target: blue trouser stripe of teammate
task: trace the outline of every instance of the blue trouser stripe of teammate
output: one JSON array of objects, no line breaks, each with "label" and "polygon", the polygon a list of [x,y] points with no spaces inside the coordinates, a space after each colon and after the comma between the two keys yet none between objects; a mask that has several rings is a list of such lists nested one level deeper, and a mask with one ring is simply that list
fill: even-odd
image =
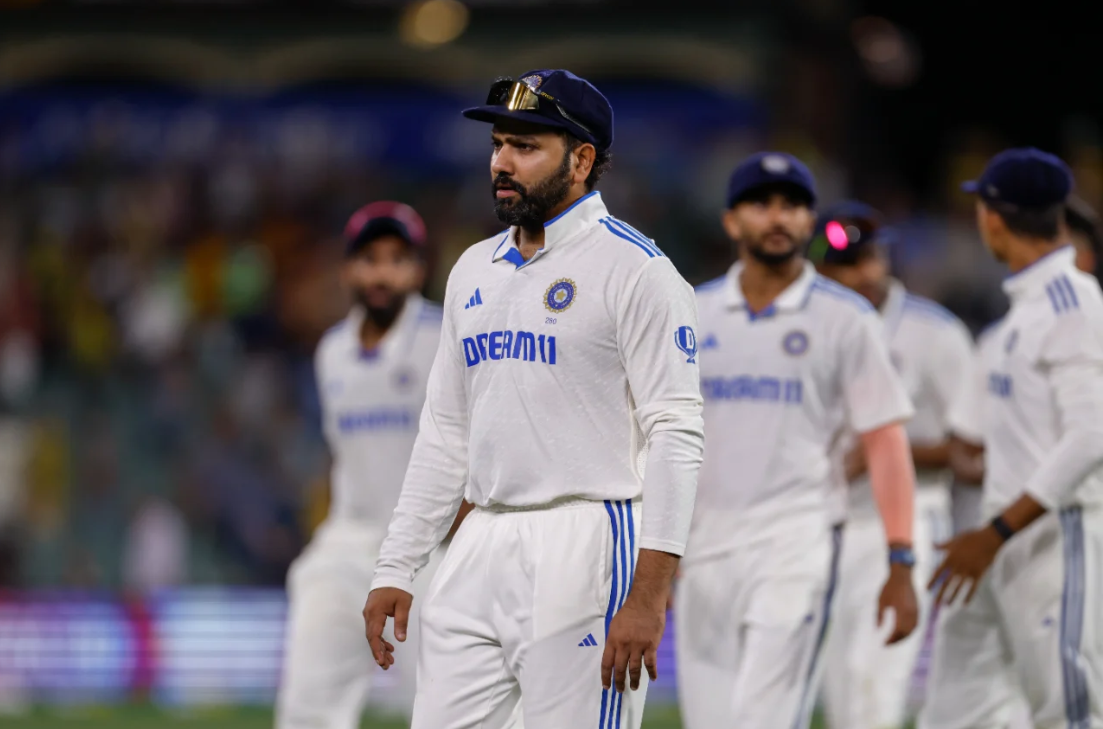
[{"label": "blue trouser stripe of teammate", "polygon": [[1081,508],[1072,507],[1061,511],[1060,516],[1063,531],[1065,572],[1062,599],[1062,612],[1060,648],[1067,717],[1070,729],[1087,729],[1090,723],[1090,715],[1087,680],[1083,667],[1079,661],[1085,598],[1084,569],[1084,550]]},{"label": "blue trouser stripe of teammate", "polygon": [[[613,615],[622,607],[631,585],[635,565],[634,542],[635,537],[634,520],[631,501],[607,501],[603,502],[610,519],[613,537],[612,550],[612,575],[610,595],[605,621],[605,635],[608,639],[609,628]],[[612,687],[608,689],[603,689],[598,729],[619,729],[623,696]]]},{"label": "blue trouser stripe of teammate", "polygon": [[832,534],[832,553],[829,571],[829,579],[822,608],[822,616],[816,642],[808,669],[804,687],[798,707],[798,712],[793,725],[796,729],[804,722],[804,718],[807,711],[816,672],[829,626],[831,609],[838,581],[838,576],[843,534],[843,526],[834,526]]}]

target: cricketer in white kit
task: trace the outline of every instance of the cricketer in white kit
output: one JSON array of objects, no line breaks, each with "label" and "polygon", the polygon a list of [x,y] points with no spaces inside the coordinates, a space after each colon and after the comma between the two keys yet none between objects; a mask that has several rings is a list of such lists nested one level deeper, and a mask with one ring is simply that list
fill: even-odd
[{"label": "cricketer in white kit", "polygon": [[840,532],[830,461],[833,445],[846,427],[862,435],[894,562],[880,597],[880,611],[895,611],[894,640],[905,638],[915,626],[916,600],[910,574],[913,470],[901,422],[912,415],[912,407],[890,360],[877,314],[863,297],[821,276],[801,254],[813,228],[814,181],[804,164],[789,155],[763,152],[744,161],[732,174],[724,223],[729,236],[740,244],[740,259],[723,278],[699,287],[701,385],[709,444],[702,469],[691,534],[675,596],[680,704],[686,729],[788,729],[808,726],[819,673],[818,655],[825,636],[837,575]]},{"label": "cricketer in white kit", "polygon": [[824,654],[823,694],[827,721],[831,729],[896,729],[905,725],[912,676],[929,621],[931,601],[925,588],[935,564],[935,543],[950,537],[949,412],[967,388],[973,371],[972,338],[963,323],[939,304],[907,292],[902,282],[890,277],[879,212],[861,202],[846,201],[823,210],[807,254],[821,274],[859,293],[879,310],[890,356],[916,411],[905,427],[917,473],[913,577],[920,603],[920,629],[895,645],[885,645],[889,630],[877,627],[877,599],[889,569],[884,531],[872,498],[863,449],[854,436],[844,439],[838,452],[847,512],[836,599]]},{"label": "cricketer in white kit", "polygon": [[1071,172],[1060,159],[1034,149],[1012,149],[993,157],[979,180],[965,187],[977,195],[977,221],[984,244],[1013,272],[1004,285],[1012,305],[985,354],[986,384],[981,410],[985,465],[982,506],[988,525],[951,539],[933,582],[949,606],[941,611],[927,701],[918,724],[924,729],[977,729],[1006,726],[1017,693],[1026,698],[1036,729],[1103,727],[1103,600],[1100,591],[1103,566],[1103,295],[1096,279],[1075,269],[1073,248],[1062,245],[1064,203],[1073,186]]},{"label": "cricketer in white kit", "polygon": [[[987,387],[984,363],[989,356],[987,348],[999,346],[1002,318],[989,325],[978,335],[973,357],[971,386],[962,391],[948,412],[949,423],[954,436],[950,445],[950,457],[958,485],[964,486],[967,496],[963,500],[961,490],[955,494],[954,509],[955,532],[976,528],[981,522],[981,488],[984,476],[983,441],[983,397]],[[1096,212],[1081,198],[1072,193],[1066,202],[1065,211],[1066,235],[1072,242],[1075,253],[1074,263],[1079,270],[1099,278],[1099,268],[1103,247],[1103,230]]]},{"label": "cricketer in white kit", "polygon": [[[283,675],[277,699],[277,729],[352,729],[357,726],[376,668],[365,650],[359,612],[371,581],[374,564],[395,506],[413,446],[431,364],[437,350],[442,320],[441,308],[417,295],[424,278],[419,251],[425,244],[425,227],[417,213],[404,204],[378,201],[356,211],[345,228],[346,258],[341,275],[355,302],[347,317],[323,336],[315,352],[315,368],[325,436],[332,455],[330,512],[302,555],[293,563],[288,576],[289,609]],[[388,692],[391,707],[411,713],[414,671],[400,672],[397,689]],[[416,648],[406,648],[412,661]]]},{"label": "cricketer in white kit", "polygon": [[498,729],[520,698],[527,729],[559,729],[595,726],[611,729],[640,727],[647,672],[653,679],[671,581],[688,535],[703,441],[695,336],[696,310],[691,289],[651,240],[609,214],[599,194],[590,190],[606,166],[612,137],[612,110],[596,87],[566,71],[550,69],[494,83],[485,106],[464,112],[470,118],[493,122],[491,168],[496,214],[511,228],[469,248],[457,262],[448,280],[441,346],[433,367],[419,435],[364,612],[367,633],[378,664],[390,666],[392,646],[380,637],[387,616],[394,616],[400,641],[410,603],[410,583],[445,533],[463,496],[477,506],[459,529],[424,602],[413,729]]}]

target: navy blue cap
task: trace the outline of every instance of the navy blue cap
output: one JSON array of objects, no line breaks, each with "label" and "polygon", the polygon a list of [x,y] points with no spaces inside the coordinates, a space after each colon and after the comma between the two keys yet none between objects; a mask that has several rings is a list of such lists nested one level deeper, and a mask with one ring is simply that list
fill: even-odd
[{"label": "navy blue cap", "polygon": [[1073,176],[1068,166],[1059,157],[1034,148],[1016,148],[1003,151],[991,159],[979,179],[963,183],[962,190],[977,194],[984,202],[998,203],[1023,208],[1045,208],[1065,201],[1073,188]]},{"label": "navy blue cap", "polygon": [[808,198],[809,207],[814,206],[816,198],[815,184],[813,176],[805,164],[790,154],[779,152],[760,152],[749,157],[737,166],[730,176],[727,197],[727,206],[731,208],[755,189],[763,186],[788,185],[796,188]]},{"label": "navy blue cap", "polygon": [[579,139],[591,143],[599,152],[608,150],[613,144],[613,110],[607,98],[590,82],[566,70],[560,69],[531,70],[521,76],[520,81],[542,97],[539,109],[511,111],[499,103],[490,101],[485,105],[464,110],[462,115],[473,120],[493,123],[504,117],[566,130]]},{"label": "navy blue cap", "polygon": [[872,244],[884,242],[882,231],[883,220],[881,214],[872,206],[856,200],[846,200],[828,206],[819,212],[815,231],[809,243],[807,256],[812,262],[839,265],[852,265],[858,262]]}]

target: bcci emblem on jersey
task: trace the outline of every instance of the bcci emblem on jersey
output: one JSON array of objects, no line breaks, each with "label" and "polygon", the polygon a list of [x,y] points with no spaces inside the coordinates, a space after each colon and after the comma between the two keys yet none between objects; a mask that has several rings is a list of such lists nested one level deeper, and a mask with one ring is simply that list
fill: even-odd
[{"label": "bcci emblem on jersey", "polygon": [[574,300],[576,293],[576,285],[572,280],[564,278],[556,281],[546,290],[544,303],[547,309],[554,312],[561,312],[570,307]]},{"label": "bcci emblem on jersey", "polygon": [[696,337],[693,329],[688,326],[683,326],[678,328],[675,335],[675,342],[677,347],[688,357],[687,363],[696,363],[695,358],[698,350]]},{"label": "bcci emblem on jersey", "polygon": [[785,335],[782,344],[784,351],[791,356],[798,356],[802,355],[807,351],[809,344],[808,335],[798,329]]}]

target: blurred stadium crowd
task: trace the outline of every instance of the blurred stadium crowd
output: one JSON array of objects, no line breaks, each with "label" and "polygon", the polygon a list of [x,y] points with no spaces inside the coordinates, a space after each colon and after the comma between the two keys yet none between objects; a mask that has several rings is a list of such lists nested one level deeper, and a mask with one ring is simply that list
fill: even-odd
[{"label": "blurred stadium crowd", "polygon": [[[450,127],[457,103],[443,92],[421,107],[422,134],[443,138],[436,148],[400,142],[411,129],[399,115],[382,121],[362,102],[372,91],[321,90],[260,109],[146,89],[61,87],[8,93],[0,133],[0,487],[0,585],[151,588],[185,583],[277,585],[325,510],[327,453],[318,428],[311,348],[346,307],[337,277],[340,249],[337,238],[347,214],[368,199],[397,198],[413,204],[426,218],[436,250],[429,296],[440,299],[448,268],[465,246],[497,230],[483,165],[488,143],[465,126]],[[734,102],[676,87],[659,88],[674,105],[698,104],[695,123],[631,103],[639,88],[610,87],[619,117],[614,169],[601,186],[608,205],[655,237],[693,283],[717,275],[731,258],[717,220],[723,179],[733,161],[757,146],[787,141],[761,132],[750,109],[732,129],[718,121]],[[887,188],[871,193],[895,227],[892,258],[912,289],[939,298],[978,330],[1000,312],[999,270],[978,247],[966,198],[929,213],[921,202]],[[824,151],[795,136],[788,146],[811,160],[831,201],[849,192],[848,174]],[[946,160],[947,186],[975,171],[989,149],[982,138]]]},{"label": "blurred stadium crowd", "polygon": [[[341,249],[337,239],[347,215],[367,201],[381,198],[408,201],[426,218],[434,251],[427,294],[439,301],[449,267],[466,246],[496,231],[486,168],[489,142],[481,125],[464,124],[457,111],[485,94],[484,67],[520,73],[535,27],[551,29],[539,39],[559,61],[577,57],[617,110],[614,165],[600,187],[609,209],[654,237],[692,284],[717,276],[733,257],[718,221],[725,179],[736,161],[759,148],[783,148],[810,162],[826,203],[856,195],[880,208],[893,228],[891,259],[911,290],[941,300],[977,332],[1007,306],[997,284],[1003,272],[979,247],[969,198],[956,193],[958,181],[973,177],[992,153],[1012,142],[980,127],[962,126],[930,165],[937,177],[920,193],[877,157],[855,102],[858,76],[889,86],[911,83],[919,60],[891,23],[855,21],[851,29],[857,51],[845,48],[849,3],[803,4],[797,17],[817,22],[771,25],[769,8],[738,23],[705,11],[686,22],[697,32],[690,46],[662,17],[640,18],[639,38],[609,35],[601,44],[567,40],[575,30],[550,9],[516,27],[504,9],[474,10],[470,42],[447,61],[387,42],[382,32],[369,44],[330,28],[331,42],[275,49],[262,69],[280,66],[292,81],[274,92],[202,82],[245,67],[243,51],[212,67],[213,50],[173,63],[187,84],[142,78],[134,69],[164,67],[171,50],[192,47],[165,40],[164,20],[151,16],[120,79],[99,68],[94,83],[23,78],[58,53],[70,77],[82,70],[63,45],[10,45],[0,56],[0,586],[147,589],[184,583],[282,585],[286,569],[326,510],[327,455],[320,433],[312,367],[312,346],[346,310],[337,275]],[[1103,199],[1103,148],[1096,130],[1070,125],[1059,150],[1076,171],[1080,194],[1099,209]],[[341,59],[371,57],[375,72],[315,83],[299,68],[309,51]],[[95,35],[83,15],[73,14],[69,29],[73,50]],[[297,24],[255,33],[294,39]],[[201,14],[179,14],[192,30],[207,28]],[[54,27],[44,21],[28,38],[47,38]],[[111,59],[110,42],[86,45]]]}]

